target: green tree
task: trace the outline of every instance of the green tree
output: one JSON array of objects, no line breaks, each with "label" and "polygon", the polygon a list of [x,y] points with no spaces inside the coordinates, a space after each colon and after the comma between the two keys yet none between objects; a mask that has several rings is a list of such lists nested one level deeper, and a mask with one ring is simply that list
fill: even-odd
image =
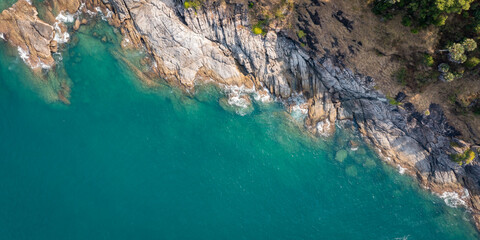
[{"label": "green tree", "polygon": [[480,64],[480,59],[476,57],[472,57],[470,58],[465,62],[465,66],[469,69],[473,69],[474,68],[479,64]]},{"label": "green tree", "polygon": [[468,149],[468,150],[462,153],[458,154],[454,154],[450,155],[452,161],[453,161],[459,164],[459,165],[468,164],[472,162],[475,158],[476,156],[475,152],[470,149]]},{"label": "green tree", "polygon": [[259,27],[254,27],[253,29],[253,33],[257,35],[264,33],[263,32],[263,30]]},{"label": "green tree", "polygon": [[432,56],[428,54],[425,54],[424,57],[423,61],[425,65],[430,66],[428,67],[432,67],[434,64],[434,60]]},{"label": "green tree", "polygon": [[465,54],[465,49],[463,45],[464,44],[456,43],[454,44],[448,48],[449,54],[449,60],[455,63],[462,63],[466,61],[467,59],[466,55]]},{"label": "green tree", "polygon": [[302,38],[306,36],[306,33],[304,31],[300,30],[297,32],[297,34],[298,38]]},{"label": "green tree", "polygon": [[441,63],[440,65],[439,63],[438,70],[439,71],[442,73],[446,73],[449,72],[450,67],[449,65],[445,63]]},{"label": "green tree", "polygon": [[449,72],[445,73],[441,75],[441,79],[447,82],[451,82],[455,80],[455,75],[453,73]]},{"label": "green tree", "polygon": [[[374,0],[372,11],[376,14],[381,15],[388,19],[392,18],[393,15],[399,12],[403,12],[404,16],[402,23],[407,26],[411,26],[408,19],[411,19],[412,25],[422,28],[426,27],[432,24],[439,26],[444,26],[449,14],[455,13],[459,14],[470,9],[470,5],[475,0]],[[403,11],[397,11],[402,9]]]},{"label": "green tree", "polygon": [[469,51],[467,52],[474,51],[477,47],[477,43],[475,42],[476,41],[470,38],[468,38],[466,39],[462,42],[462,46],[464,47],[465,51]]}]

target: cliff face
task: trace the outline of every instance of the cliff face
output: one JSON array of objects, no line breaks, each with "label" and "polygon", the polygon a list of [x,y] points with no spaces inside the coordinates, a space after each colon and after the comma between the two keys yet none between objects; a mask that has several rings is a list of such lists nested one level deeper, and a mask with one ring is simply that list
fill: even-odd
[{"label": "cliff face", "polygon": [[20,0],[10,8],[3,11],[0,15],[0,30],[1,36],[4,40],[8,40],[12,45],[18,48],[18,51],[21,57],[31,68],[36,69],[43,67],[48,67],[54,65],[54,60],[51,55],[50,43],[53,41],[54,35],[54,27],[39,19],[37,11],[30,3],[25,0]]},{"label": "cliff face", "polygon": [[[374,89],[374,80],[370,77],[357,74],[344,67],[338,55],[329,55],[328,46],[323,46],[323,50],[310,49],[309,51],[280,31],[269,31],[264,35],[256,35],[252,33],[252,19],[249,19],[248,6],[243,3],[207,2],[196,8],[185,8],[182,1],[172,0],[85,0],[88,9],[97,6],[114,11],[110,23],[120,28],[125,38],[124,42],[134,46],[145,46],[152,56],[157,72],[169,82],[190,90],[197,81],[213,81],[222,85],[245,86],[241,89],[253,89],[285,99],[301,94],[307,99],[305,126],[314,133],[327,136],[335,132],[335,123],[343,121],[353,121],[367,141],[377,148],[386,161],[407,169],[408,173],[417,177],[423,185],[440,194],[447,191],[454,192],[467,201],[467,205],[472,208],[476,221],[480,223],[480,194],[479,189],[480,167],[476,162],[463,168],[450,160],[448,154],[461,151],[450,146],[452,141],[466,149],[469,145],[455,139],[457,132],[447,122],[440,107],[431,104],[428,116],[417,112],[412,104],[406,103],[401,107],[391,105],[385,97]],[[250,102],[248,94],[240,92],[241,97]],[[308,41],[317,42],[314,38]]]},{"label": "cliff face", "polygon": [[[450,160],[448,154],[456,152],[450,145],[458,133],[448,124],[439,105],[430,105],[430,114],[426,116],[416,111],[412,104],[405,103],[403,108],[391,105],[384,97],[373,89],[373,78],[358,75],[342,67],[340,59],[327,53],[317,55],[315,50],[308,52],[296,42],[279,32],[269,31],[265,36],[252,34],[248,10],[244,4],[227,4],[223,2],[206,4],[199,8],[191,8],[185,9],[182,1],[156,0],[137,1],[131,0],[109,0],[116,12],[123,13],[123,21],[131,21],[147,46],[154,55],[161,73],[172,81],[178,81],[190,88],[195,81],[207,77],[224,84],[249,85],[253,82],[258,90],[265,88],[273,95],[286,99],[296,93],[302,93],[308,100],[308,116],[305,123],[310,130],[322,135],[327,135],[333,132],[337,121],[351,120],[355,122],[367,141],[380,150],[380,154],[389,162],[407,169],[410,174],[414,175],[427,187],[438,193],[449,191],[455,192],[462,198],[469,198],[468,206],[473,207],[477,221],[479,208],[478,188],[479,166],[473,165],[463,168]],[[469,197],[463,188],[469,189]]]}]

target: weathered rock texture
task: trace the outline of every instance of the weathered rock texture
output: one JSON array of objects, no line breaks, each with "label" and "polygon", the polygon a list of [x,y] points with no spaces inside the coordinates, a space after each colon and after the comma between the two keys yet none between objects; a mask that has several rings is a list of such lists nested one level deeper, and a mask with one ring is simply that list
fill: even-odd
[{"label": "weathered rock texture", "polygon": [[[308,114],[304,124],[313,132],[322,135],[328,135],[335,131],[335,122],[340,121],[353,121],[367,141],[371,143],[388,162],[406,168],[408,173],[418,178],[423,185],[438,193],[453,191],[468,200],[468,206],[472,208],[476,222],[480,222],[480,193],[479,179],[480,167],[476,162],[463,168],[450,160],[448,155],[458,151],[450,146],[458,133],[448,125],[440,107],[431,104],[428,116],[417,112],[412,104],[406,103],[401,107],[391,105],[383,95],[374,90],[374,80],[370,77],[357,74],[345,68],[337,54],[329,55],[328,46],[320,46],[315,39],[309,39],[307,43],[315,43],[308,52],[295,41],[282,32],[270,31],[264,35],[255,35],[251,32],[253,20],[249,18],[248,7],[243,1],[229,2],[224,1],[214,2],[205,1],[201,7],[185,9],[182,0],[116,0],[92,1],[86,0],[88,6],[92,7],[98,5],[103,9],[110,8],[114,13],[110,23],[120,28],[125,38],[124,43],[133,46],[145,46],[155,61],[156,68],[163,78],[188,90],[193,87],[196,81],[213,81],[222,84],[250,87],[254,87],[258,90],[268,89],[272,95],[285,99],[300,93],[308,99]],[[346,27],[347,31],[353,27],[354,23],[345,20],[341,13],[336,12],[333,17]],[[465,193],[464,188],[469,190],[469,197]]]},{"label": "weathered rock texture", "polygon": [[30,3],[25,0],[20,0],[10,8],[3,11],[0,15],[0,32],[9,43],[18,48],[19,54],[26,63],[33,68],[48,67],[54,64],[50,49],[50,44],[54,37],[54,27],[39,19],[37,11]]},{"label": "weathered rock texture", "polygon": [[391,105],[384,96],[373,90],[373,78],[358,75],[343,67],[338,57],[329,55],[327,50],[317,55],[305,51],[300,45],[281,33],[270,31],[264,36],[252,34],[248,8],[243,4],[227,4],[222,2],[206,4],[196,9],[184,9],[182,1],[162,0],[109,0],[121,21],[132,21],[135,28],[127,31],[137,31],[154,56],[163,76],[180,82],[190,88],[198,76],[207,76],[218,82],[238,85],[253,80],[257,89],[267,88],[271,94],[285,99],[296,93],[301,93],[309,99],[309,109],[306,125],[314,132],[321,134],[331,134],[334,130],[336,121],[347,120],[354,121],[365,138],[380,151],[387,161],[406,168],[410,174],[416,176],[422,184],[436,192],[453,191],[465,197],[464,188],[469,189],[471,197],[468,205],[474,209],[474,215],[477,220],[479,211],[478,180],[480,168],[475,164],[464,168],[451,161],[448,154],[455,152],[450,143],[458,133],[448,125],[441,109],[436,105],[430,105],[430,115],[426,116],[415,111],[413,105],[406,103],[404,108]]}]

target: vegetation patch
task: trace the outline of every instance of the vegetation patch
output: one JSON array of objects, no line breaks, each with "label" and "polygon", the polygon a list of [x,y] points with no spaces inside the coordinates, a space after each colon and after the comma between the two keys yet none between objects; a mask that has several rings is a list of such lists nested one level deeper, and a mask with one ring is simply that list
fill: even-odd
[{"label": "vegetation patch", "polygon": [[300,30],[297,32],[298,39],[299,37],[300,39],[306,36],[306,33],[304,31]]},{"label": "vegetation patch", "polygon": [[407,84],[406,80],[407,74],[407,69],[404,67],[402,67],[394,73],[394,77],[401,85],[406,86]]},{"label": "vegetation patch", "polygon": [[199,0],[195,0],[191,1],[192,0],[188,0],[184,2],[184,8],[186,9],[193,8],[197,11],[201,6],[202,4]]},{"label": "vegetation patch", "polygon": [[435,62],[432,56],[428,54],[424,54],[423,61],[423,62],[426,66],[430,67],[434,66]]},{"label": "vegetation patch", "polygon": [[474,151],[470,149],[460,154],[451,154],[450,156],[451,160],[459,164],[460,165],[468,164],[472,162],[475,158],[476,156]]},{"label": "vegetation patch", "polygon": [[263,34],[264,33],[263,29],[257,26],[254,26],[252,30],[254,34],[259,35],[259,34]]},{"label": "vegetation patch", "polygon": [[465,66],[469,69],[473,69],[474,68],[480,63],[480,59],[476,57],[472,57],[470,58],[465,62]]},{"label": "vegetation patch", "polygon": [[397,106],[401,105],[401,103],[397,101],[393,98],[389,96],[386,96],[387,99],[391,105],[393,105]]}]

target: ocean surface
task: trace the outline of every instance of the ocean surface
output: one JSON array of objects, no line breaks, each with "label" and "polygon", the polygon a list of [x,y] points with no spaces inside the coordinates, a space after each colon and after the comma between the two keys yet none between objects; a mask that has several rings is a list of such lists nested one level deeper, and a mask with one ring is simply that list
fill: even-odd
[{"label": "ocean surface", "polygon": [[[146,87],[118,56],[126,56],[135,63],[143,54],[120,51],[117,33],[102,21],[94,27],[83,27],[64,48],[56,75],[47,72],[44,78],[34,77],[12,48],[0,42],[0,240],[41,239],[317,239],[477,239],[478,235],[465,209],[448,207],[442,199],[419,188],[410,177],[399,174],[397,169],[384,164],[364,144],[356,151],[351,151],[348,143],[351,139],[361,144],[360,138],[347,126],[339,129],[334,137],[325,139],[311,137],[302,130],[301,123],[284,111],[280,103],[265,104],[254,102],[255,111],[243,117],[219,102],[225,102],[221,91],[211,86],[199,86],[194,97],[162,84],[156,87]],[[71,88],[70,106],[54,101],[59,82],[66,79]],[[344,161],[334,160],[339,150],[347,153]]]}]

